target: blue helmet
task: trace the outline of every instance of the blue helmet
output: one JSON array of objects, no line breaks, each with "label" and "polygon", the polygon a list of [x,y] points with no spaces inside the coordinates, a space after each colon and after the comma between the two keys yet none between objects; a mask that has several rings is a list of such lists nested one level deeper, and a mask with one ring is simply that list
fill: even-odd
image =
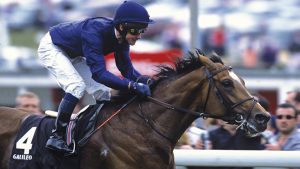
[{"label": "blue helmet", "polygon": [[133,23],[150,24],[155,22],[148,17],[150,17],[146,9],[141,5],[135,2],[129,1],[124,1],[124,3],[119,6],[115,14],[114,19],[114,23],[115,25],[125,23]]}]

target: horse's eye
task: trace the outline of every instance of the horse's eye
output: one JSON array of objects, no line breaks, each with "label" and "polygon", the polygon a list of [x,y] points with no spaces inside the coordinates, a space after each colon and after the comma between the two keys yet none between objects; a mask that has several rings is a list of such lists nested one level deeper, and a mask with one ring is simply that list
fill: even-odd
[{"label": "horse's eye", "polygon": [[222,85],[227,88],[229,87],[233,87],[233,82],[230,80],[224,80],[223,82],[222,80]]}]

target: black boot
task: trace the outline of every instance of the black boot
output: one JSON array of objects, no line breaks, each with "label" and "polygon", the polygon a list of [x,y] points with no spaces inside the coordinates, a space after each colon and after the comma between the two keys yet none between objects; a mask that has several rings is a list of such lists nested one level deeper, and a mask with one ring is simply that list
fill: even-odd
[{"label": "black boot", "polygon": [[64,138],[65,136],[67,126],[70,120],[71,115],[76,105],[76,103],[73,103],[64,99],[60,103],[58,111],[58,116],[56,120],[56,129],[52,131],[52,135],[48,140],[46,144],[46,147],[52,150],[59,151],[59,152],[72,153],[73,151],[67,144]]},{"label": "black boot", "polygon": [[46,144],[46,148],[60,152],[63,152],[69,154],[73,153],[73,152],[72,148],[69,147],[62,136],[56,133],[53,133],[53,134],[48,140]]}]

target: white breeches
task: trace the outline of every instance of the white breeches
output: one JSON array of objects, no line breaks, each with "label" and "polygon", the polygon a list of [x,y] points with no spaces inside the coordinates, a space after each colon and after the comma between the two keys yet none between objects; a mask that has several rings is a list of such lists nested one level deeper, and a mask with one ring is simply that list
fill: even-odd
[{"label": "white breeches", "polygon": [[92,74],[89,68],[86,63],[86,59],[83,57],[77,57],[74,59],[70,59],[65,52],[63,52],[60,48],[53,44],[49,31],[41,40],[38,50],[38,55],[41,62],[51,73],[56,78],[57,82],[62,89],[66,92],[71,94],[79,99],[83,96],[85,91],[93,96],[97,100],[110,100],[110,88],[102,84],[98,83],[92,79]]}]

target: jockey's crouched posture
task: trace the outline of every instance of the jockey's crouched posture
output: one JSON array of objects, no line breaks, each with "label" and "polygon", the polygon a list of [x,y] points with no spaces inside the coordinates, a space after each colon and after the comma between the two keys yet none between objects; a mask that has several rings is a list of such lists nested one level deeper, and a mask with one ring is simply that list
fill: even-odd
[{"label": "jockey's crouched posture", "polygon": [[[149,79],[141,74],[133,68],[129,55],[129,45],[135,45],[136,41],[141,38],[141,34],[145,31],[149,24],[154,22],[149,17],[148,13],[144,7],[134,2],[126,1],[119,6],[116,12],[113,20],[103,17],[89,18],[82,21],[65,23],[54,26],[49,31],[42,39],[38,51],[39,57],[43,65],[55,76],[58,83],[65,92],[65,96],[60,103],[58,110],[58,116],[56,120],[56,128],[53,132],[53,134],[47,141],[46,147],[50,149],[68,153],[72,152],[72,149],[68,146],[63,138],[72,113],[79,100],[83,95],[85,91],[93,95],[97,101],[110,100],[110,88],[130,91],[142,96],[150,96],[151,93],[147,83]],[[105,60],[104,56],[112,52],[114,52],[116,66],[124,77],[123,79],[106,70]]]}]

